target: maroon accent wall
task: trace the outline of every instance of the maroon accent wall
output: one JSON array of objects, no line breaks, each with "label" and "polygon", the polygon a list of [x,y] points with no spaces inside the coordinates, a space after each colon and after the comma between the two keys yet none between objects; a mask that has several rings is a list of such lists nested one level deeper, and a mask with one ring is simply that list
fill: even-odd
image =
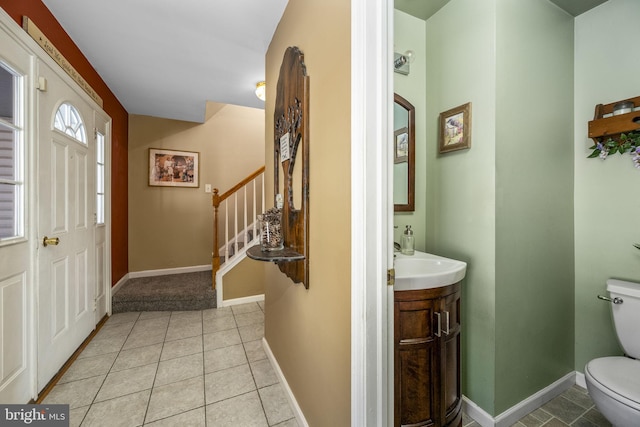
[{"label": "maroon accent wall", "polygon": [[104,104],[103,109],[112,119],[112,233],[112,286],[128,272],[128,113],[45,5],[39,0],[0,0],[0,5],[22,28],[22,16],[27,16],[32,20],[78,72],[93,88],[103,100]]}]

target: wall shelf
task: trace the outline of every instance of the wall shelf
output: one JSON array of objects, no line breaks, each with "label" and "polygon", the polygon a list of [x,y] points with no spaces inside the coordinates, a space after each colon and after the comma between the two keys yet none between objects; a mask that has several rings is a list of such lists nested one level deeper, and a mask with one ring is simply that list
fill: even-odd
[{"label": "wall shelf", "polygon": [[297,252],[290,248],[285,248],[281,250],[271,251],[262,251],[261,246],[256,244],[247,250],[247,256],[252,259],[260,261],[275,262],[288,262],[304,260],[305,256]]},{"label": "wall shelf", "polygon": [[628,113],[617,115],[612,115],[614,106],[619,102],[628,101],[633,102],[636,107],[640,107],[640,96],[623,100],[607,104],[599,104],[595,106],[594,120],[588,122],[588,136],[593,139],[596,143],[609,138],[616,140],[620,134],[630,132],[636,130],[640,130],[640,111],[633,111]]}]

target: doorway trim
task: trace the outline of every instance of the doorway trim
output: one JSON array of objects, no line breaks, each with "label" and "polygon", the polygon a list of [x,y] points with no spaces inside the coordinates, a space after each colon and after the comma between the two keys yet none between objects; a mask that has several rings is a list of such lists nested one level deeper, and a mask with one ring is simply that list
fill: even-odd
[{"label": "doorway trim", "polygon": [[112,157],[112,136],[113,120],[103,109],[94,109],[94,125],[98,118],[105,121],[105,165],[104,187],[105,195],[104,217],[105,227],[105,253],[106,257],[105,262],[105,274],[104,278],[106,306],[106,315],[112,316],[112,296],[113,292],[112,281],[112,242],[111,238],[112,230]]},{"label": "doorway trim", "polygon": [[387,267],[393,263],[392,243],[392,207],[389,180],[391,147],[389,142],[392,116],[390,108],[393,92],[391,67],[392,61],[392,45],[389,34],[393,34],[393,3],[386,0],[352,0],[351,7],[351,263],[351,425],[386,426],[393,416],[392,403],[393,370],[389,368],[390,356],[388,350],[390,332],[387,325],[390,292],[386,283]]}]

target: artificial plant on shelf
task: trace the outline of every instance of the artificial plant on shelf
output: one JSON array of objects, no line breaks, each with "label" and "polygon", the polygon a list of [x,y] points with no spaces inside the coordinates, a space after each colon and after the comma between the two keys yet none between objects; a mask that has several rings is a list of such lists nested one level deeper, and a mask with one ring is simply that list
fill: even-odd
[{"label": "artificial plant on shelf", "polygon": [[640,131],[634,131],[621,134],[617,140],[610,138],[603,142],[598,142],[589,149],[595,150],[587,158],[593,158],[598,157],[603,160],[606,159],[608,155],[617,153],[621,154],[628,153],[632,156],[632,160],[636,168],[640,169]]}]

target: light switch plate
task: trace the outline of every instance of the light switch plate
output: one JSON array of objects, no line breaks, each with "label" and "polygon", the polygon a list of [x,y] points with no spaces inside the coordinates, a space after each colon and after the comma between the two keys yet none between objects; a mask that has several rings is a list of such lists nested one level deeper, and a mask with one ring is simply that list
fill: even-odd
[{"label": "light switch plate", "polygon": [[205,191],[206,193],[210,193],[212,192],[212,188],[211,184],[205,184]]}]

